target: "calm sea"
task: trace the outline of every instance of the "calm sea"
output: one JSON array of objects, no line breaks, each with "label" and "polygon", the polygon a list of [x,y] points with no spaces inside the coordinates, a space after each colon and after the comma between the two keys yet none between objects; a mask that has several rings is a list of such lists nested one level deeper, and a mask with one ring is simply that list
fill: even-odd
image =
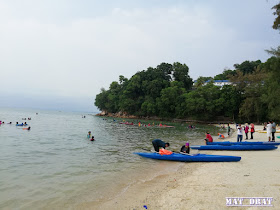
[{"label": "calm sea", "polygon": [[[170,150],[178,150],[187,140],[192,144],[202,144],[205,131],[209,130],[214,134],[219,132],[216,127],[196,125],[196,129],[188,129],[186,124],[178,124],[167,122],[161,123],[176,126],[174,128],[142,127],[120,124],[124,119],[104,118],[85,113],[16,109],[6,109],[0,108],[0,119],[6,123],[0,126],[0,209],[36,209],[40,208],[51,209],[72,208],[85,202],[102,202],[119,195],[139,180],[148,180],[160,175],[177,169],[182,163],[178,163],[146,159],[136,156],[134,152],[145,152],[142,148],[150,150],[152,147],[151,140],[159,138],[171,144]],[[19,126],[15,126],[15,122],[27,122],[31,128],[30,132]],[[95,138],[94,142],[88,141],[87,136],[88,131],[91,131]],[[152,121],[145,121],[146,124],[154,122]],[[154,120],[155,125],[159,123]],[[82,118],[83,114],[87,118]],[[7,124],[12,121],[11,125]]]}]

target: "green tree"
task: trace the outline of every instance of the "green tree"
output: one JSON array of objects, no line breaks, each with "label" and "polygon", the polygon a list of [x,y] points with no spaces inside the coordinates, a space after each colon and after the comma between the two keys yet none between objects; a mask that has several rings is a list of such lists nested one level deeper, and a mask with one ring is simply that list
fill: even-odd
[{"label": "green tree", "polygon": [[185,117],[187,116],[203,120],[210,120],[222,114],[224,99],[220,97],[220,95],[221,91],[220,91],[219,87],[214,86],[213,83],[209,83],[209,84],[199,87],[195,90],[188,93],[184,94],[184,104],[180,105],[185,107],[185,112],[183,113]]},{"label": "green tree", "polygon": [[171,87],[166,88],[161,90],[161,95],[158,99],[157,97],[157,105],[159,112],[159,116],[164,117],[169,117],[173,118],[176,117],[176,108],[179,102],[178,101],[179,97],[184,93],[186,92],[185,88],[182,88],[180,82],[176,81],[174,81],[171,83]]},{"label": "green tree", "polygon": [[261,64],[261,61],[259,60],[255,61],[244,61],[243,63],[239,64],[234,64],[234,66],[235,68],[243,73],[243,75],[248,74],[249,74],[253,73],[258,66],[259,65]]},{"label": "green tree", "polygon": [[266,63],[263,66],[263,67],[267,74],[267,78],[265,80],[265,92],[263,95],[263,101],[268,104],[267,105],[268,113],[268,117],[275,120],[280,121],[280,105],[279,107],[280,101],[279,93],[280,91],[280,79],[279,81],[280,75],[280,70],[279,72],[280,66],[280,58],[276,57],[271,57],[273,58],[268,59]]},{"label": "green tree", "polygon": [[276,10],[275,11],[274,13],[273,11],[274,16],[275,14],[276,16],[273,26],[273,29],[278,30],[280,29],[280,3],[277,4],[271,8]]},{"label": "green tree", "polygon": [[240,106],[239,115],[240,113],[240,118],[247,121],[260,122],[264,121],[266,119],[267,113],[267,105],[263,100],[262,98],[265,93],[265,80],[266,76],[265,72],[260,69],[262,68],[258,68],[256,71],[246,77],[246,86],[243,92],[242,91],[244,99],[241,105]]},{"label": "green tree", "polygon": [[213,79],[212,77],[207,77],[199,76],[195,83],[194,84],[195,87],[199,87],[204,85],[206,81],[210,80],[214,80]]},{"label": "green tree", "polygon": [[95,105],[95,106],[99,108],[99,109],[104,111],[108,111],[107,104],[108,106],[108,92],[103,88],[101,88],[101,94],[100,92],[97,96],[96,94]]},{"label": "green tree", "polygon": [[239,112],[239,108],[241,101],[241,93],[238,91],[237,91],[235,87],[231,85],[226,85],[222,87],[221,92],[221,96],[220,96],[223,100],[224,102],[222,106],[223,106],[223,114],[225,117],[229,117],[233,120],[235,120],[238,116]]},{"label": "green tree", "polygon": [[187,90],[191,89],[193,82],[189,75],[189,69],[187,65],[186,64],[182,64],[178,62],[174,62],[176,63],[173,63],[173,74],[174,80],[179,82],[182,83],[183,87]]},{"label": "green tree", "polygon": [[225,69],[222,74],[219,74],[214,77],[214,80],[227,80],[231,77],[229,76],[234,76],[236,74],[236,70]]}]

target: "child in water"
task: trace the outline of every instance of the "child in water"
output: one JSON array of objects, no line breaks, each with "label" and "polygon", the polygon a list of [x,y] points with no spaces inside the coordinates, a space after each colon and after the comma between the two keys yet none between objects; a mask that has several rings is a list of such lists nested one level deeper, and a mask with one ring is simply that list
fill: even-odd
[{"label": "child in water", "polygon": [[91,137],[91,131],[89,131],[87,137],[88,138],[90,139]]},{"label": "child in water", "polygon": [[91,136],[93,137],[89,140],[91,141],[95,141],[94,136]]}]

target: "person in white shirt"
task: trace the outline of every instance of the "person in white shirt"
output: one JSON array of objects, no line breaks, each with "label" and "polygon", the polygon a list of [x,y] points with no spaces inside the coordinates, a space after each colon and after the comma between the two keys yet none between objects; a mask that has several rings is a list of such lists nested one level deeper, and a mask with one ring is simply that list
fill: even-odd
[{"label": "person in white shirt", "polygon": [[237,128],[237,142],[241,142],[243,138],[243,129],[244,131],[243,126],[242,128],[240,123]]},{"label": "person in white shirt", "polygon": [[269,121],[266,127],[267,129],[266,128],[267,132],[268,140],[270,142],[271,141],[272,131],[272,125],[270,121]]}]

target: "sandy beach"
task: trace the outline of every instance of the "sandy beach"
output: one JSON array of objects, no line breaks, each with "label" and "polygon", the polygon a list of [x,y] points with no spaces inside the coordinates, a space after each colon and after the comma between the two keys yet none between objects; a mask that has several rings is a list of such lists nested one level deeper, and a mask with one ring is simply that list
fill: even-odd
[{"label": "sandy beach", "polygon": [[[172,172],[167,175],[158,176],[152,180],[143,182],[139,181],[128,189],[121,195],[107,202],[98,204],[97,206],[90,203],[84,204],[78,207],[82,209],[228,209],[232,208],[237,209],[280,209],[280,165],[279,161],[280,157],[280,151],[278,149],[270,151],[202,151],[199,153],[209,154],[242,156],[241,162],[200,163],[179,163],[180,167],[176,172]],[[231,207],[226,205],[226,197],[272,197],[272,207]],[[266,133],[254,132],[254,141],[267,141],[267,137]],[[236,132],[233,132],[232,136],[224,140],[228,141],[236,141]],[[255,126],[255,130],[261,130],[263,126]],[[249,200],[245,200],[242,204],[249,204]],[[190,153],[198,153],[195,149]],[[235,124],[230,126],[235,129]],[[202,139],[201,144],[204,144]]]}]

